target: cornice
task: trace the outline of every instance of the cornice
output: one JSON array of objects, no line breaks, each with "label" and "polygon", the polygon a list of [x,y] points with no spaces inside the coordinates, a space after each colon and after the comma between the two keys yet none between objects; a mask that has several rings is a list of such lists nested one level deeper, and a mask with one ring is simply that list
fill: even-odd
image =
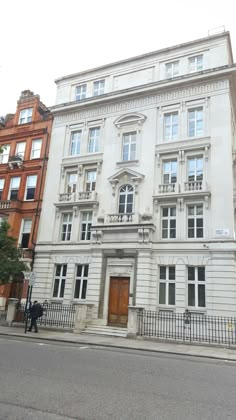
[{"label": "cornice", "polygon": [[[73,112],[73,107],[70,111],[69,105],[54,111],[63,114],[61,115],[55,115],[54,120],[54,124],[71,121],[75,121],[102,116],[115,113],[124,113],[128,111],[151,106],[162,106],[174,101],[183,101],[195,96],[208,96],[214,92],[218,92],[229,89],[230,83],[228,79],[220,79],[222,80],[210,81],[204,83],[200,83],[176,89],[173,89],[173,86],[168,85],[168,89],[163,90],[162,88],[160,94],[152,94],[144,89],[138,93],[142,97],[137,98],[137,91],[136,94],[136,98],[128,100],[122,99],[121,95],[105,105],[101,103],[98,105],[90,104],[89,109],[87,104],[81,111]],[[157,85],[154,90],[157,91]],[[78,102],[76,106],[78,107]]]}]

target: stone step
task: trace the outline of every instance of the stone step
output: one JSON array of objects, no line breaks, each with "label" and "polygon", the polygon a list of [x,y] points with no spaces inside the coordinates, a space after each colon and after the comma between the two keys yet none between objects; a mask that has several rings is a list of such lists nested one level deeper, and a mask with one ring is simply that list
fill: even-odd
[{"label": "stone step", "polygon": [[127,332],[128,332],[127,328],[112,327],[108,326],[90,325],[91,326],[87,326],[82,333],[83,334],[103,335],[108,336],[114,336],[121,337],[125,338],[127,336]]}]

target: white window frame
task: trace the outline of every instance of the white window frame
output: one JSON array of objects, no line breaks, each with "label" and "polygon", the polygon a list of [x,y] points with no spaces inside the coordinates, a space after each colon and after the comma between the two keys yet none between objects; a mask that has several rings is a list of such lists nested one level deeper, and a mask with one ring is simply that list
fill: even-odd
[{"label": "white window frame", "polygon": [[[52,299],[63,299],[64,297],[66,283],[67,269],[67,264],[55,264],[54,277],[53,287],[52,294]],[[54,296],[55,286],[56,280],[58,280],[58,290],[56,296]],[[56,274],[57,272],[57,267],[60,267],[60,274]],[[64,271],[65,269],[65,273]],[[63,284],[63,288],[62,286]],[[63,290],[63,294],[62,292]]]},{"label": "white window frame", "polygon": [[22,245],[23,235],[27,234],[28,235],[28,244],[29,246],[31,232],[32,228],[32,219],[28,218],[24,219],[22,219],[21,224],[21,226],[19,238],[19,246],[24,249],[28,249],[28,245],[27,247],[23,247]]},{"label": "white window frame", "polygon": [[[189,156],[187,159],[187,181],[190,182],[203,181],[203,176],[204,170],[203,163],[204,165],[204,160],[202,154],[200,157],[200,155],[198,156]],[[190,161],[193,161],[194,163],[194,170],[192,171],[190,171]],[[194,174],[192,175],[194,179],[190,179],[190,172]],[[200,160],[202,163],[201,167],[200,165],[199,167],[198,163]]]},{"label": "white window frame", "polygon": [[[68,194],[75,193],[77,188],[78,177],[78,173],[76,172],[71,172],[67,173],[67,180],[66,191]],[[75,177],[74,182],[69,179],[72,178]]]},{"label": "white window frame", "polygon": [[[163,171],[163,184],[165,185],[174,184],[177,182],[177,178],[178,164],[177,159],[171,159],[169,160],[164,160],[162,164],[163,166],[162,173]],[[170,165],[170,170],[165,169],[165,166],[169,165]],[[165,182],[165,179],[167,175],[168,177],[168,182]],[[176,166],[176,169],[173,168],[173,166]]]},{"label": "white window frame", "polygon": [[87,84],[82,84],[75,87],[75,100],[78,101],[82,100],[86,98],[87,90]]},{"label": "white window frame", "polygon": [[175,77],[179,75],[179,60],[176,60],[165,64],[165,70],[166,78],[171,78]]},{"label": "white window frame", "polygon": [[[89,268],[89,264],[77,264],[76,267],[75,282],[73,299],[76,300],[80,300],[85,301],[86,299],[88,283],[88,276]],[[75,296],[76,288],[77,290],[77,283],[79,283],[79,285],[78,296]],[[81,273],[78,273],[78,271],[81,271]],[[84,292],[85,290],[85,294]]]},{"label": "white window frame", "polygon": [[92,224],[93,212],[91,211],[82,211],[81,214],[81,225],[80,230],[81,228],[80,235],[80,240],[83,241],[90,241],[91,239],[91,228]]},{"label": "white window frame", "polygon": [[195,72],[197,72],[203,70],[203,54],[198,54],[198,55],[191,57],[188,58],[188,63],[189,71],[190,73]]},{"label": "white window frame", "polygon": [[[161,213],[162,211],[161,220],[161,235],[162,239],[167,240],[172,240],[176,239],[177,221],[177,211],[176,206],[170,206],[172,205],[168,206],[165,206],[161,207]],[[165,217],[163,214],[163,210],[166,209],[168,214]],[[172,223],[170,222],[175,221],[175,227],[171,227]],[[171,209],[175,209],[175,213],[174,215],[170,214],[172,213]],[[167,232],[167,236],[163,236],[163,231]],[[174,230],[174,236],[171,236],[171,234]],[[164,222],[167,221],[167,222],[167,227],[163,225],[166,225]]]},{"label": "white window frame", "polygon": [[[132,185],[128,184],[124,185],[122,185],[119,190],[119,194],[118,199],[119,199],[118,208],[118,213],[121,214],[133,214],[134,212],[134,188]],[[124,197],[125,197],[124,203],[121,202],[121,196]],[[131,210],[133,211],[126,211],[128,210],[128,206],[131,206]],[[124,207],[124,211],[119,211],[121,210],[121,206]],[[132,197],[132,201],[130,201],[130,197]]]},{"label": "white window frame", "polygon": [[72,156],[76,156],[81,154],[82,133],[82,130],[74,130],[76,131],[72,131],[70,137],[70,146],[69,155]]},{"label": "white window frame", "polygon": [[[164,140],[167,141],[175,140],[178,138],[179,126],[179,113],[177,112],[169,112],[164,114]],[[177,120],[175,122],[175,120],[177,116]]]},{"label": "white window frame", "polygon": [[105,79],[100,79],[102,80],[94,81],[93,86],[93,96],[98,96],[104,94],[105,88]]},{"label": "white window frame", "polygon": [[[24,200],[27,201],[34,201],[35,199],[35,195],[37,184],[37,175],[29,175],[26,180],[25,195]],[[32,198],[27,198],[27,196],[30,188],[34,190],[34,197]]]},{"label": "white window frame", "polygon": [[123,132],[122,137],[122,161],[124,162],[133,161],[137,159],[137,131],[131,131],[127,132]]},{"label": "white window frame", "polygon": [[[159,268],[159,305],[162,306],[175,306],[176,302],[176,268],[174,265],[168,266],[161,265]],[[174,303],[170,303],[170,289],[171,289],[170,285],[174,285]],[[165,298],[165,302],[160,302],[161,294],[161,285],[165,285],[164,290]],[[163,276],[162,269],[165,268],[165,279]],[[174,270],[174,279],[171,278],[173,273],[173,268]]]},{"label": "white window frame", "polygon": [[5,182],[5,178],[0,178],[0,202],[2,200],[2,196],[4,189]]},{"label": "white window frame", "polygon": [[[12,200],[11,195],[12,191],[17,191],[17,198],[13,199],[13,201],[18,199],[18,195],[20,187],[21,177],[12,177],[10,183],[9,191],[8,196],[8,200]],[[18,187],[14,188],[12,188],[12,186],[14,183],[14,181],[12,181],[17,179],[18,181]]]},{"label": "white window frame", "polygon": [[[33,160],[31,159],[36,159],[40,158],[41,154],[42,143],[42,139],[38,138],[40,139],[34,139],[32,142],[31,152],[31,156],[30,159]],[[39,145],[38,147],[36,146]]]},{"label": "white window frame", "polygon": [[94,153],[99,152],[100,145],[101,131],[101,127],[90,127],[89,130],[88,149],[88,153]]},{"label": "white window frame", "polygon": [[[204,110],[203,106],[196,106],[196,107],[188,109],[188,137],[192,138],[195,137],[199,137],[203,136],[204,132]],[[200,128],[198,127],[199,123],[202,124]],[[192,116],[190,114],[191,112]]]},{"label": "white window frame", "polygon": [[19,125],[28,123],[32,122],[32,120],[33,108],[27,108],[20,111],[19,119],[19,123],[18,123]]},{"label": "white window frame", "polygon": [[3,146],[2,144],[3,151],[0,155],[0,164],[3,164],[8,163],[9,159],[10,149],[10,145],[8,144],[4,144]]},{"label": "white window frame", "polygon": [[[196,204],[188,204],[187,207],[187,235],[188,239],[202,239],[204,236],[204,207],[202,203],[198,203]],[[194,236],[189,236],[189,231],[193,229]],[[193,226],[189,227],[189,221],[193,219]],[[198,221],[202,219],[202,226],[198,226]],[[191,209],[192,207],[194,212],[193,214],[189,214],[190,207]],[[202,209],[202,213],[198,213],[197,208],[201,208]],[[198,236],[198,232],[202,229],[202,236]]]},{"label": "white window frame", "polygon": [[95,191],[96,187],[97,174],[97,170],[95,169],[85,170],[85,190],[86,192],[90,192]]},{"label": "white window frame", "polygon": [[16,153],[14,153],[18,156],[19,156],[23,159],[24,159],[26,144],[26,142],[20,142],[16,143]]},{"label": "white window frame", "polygon": [[70,241],[71,239],[72,230],[73,214],[71,213],[62,213],[61,220],[61,236],[60,240],[64,242]]},{"label": "white window frame", "polygon": [[[187,304],[188,308],[194,308],[199,309],[206,308],[206,271],[205,266],[188,266],[187,269],[187,284],[188,282],[187,291]],[[204,305],[200,306],[199,303],[199,286],[204,286]],[[190,285],[194,285],[194,305],[190,305],[189,302],[189,294],[190,296],[189,287]],[[189,268],[194,269],[194,279],[189,280]],[[204,280],[199,280],[199,269],[202,270],[204,269]]]}]

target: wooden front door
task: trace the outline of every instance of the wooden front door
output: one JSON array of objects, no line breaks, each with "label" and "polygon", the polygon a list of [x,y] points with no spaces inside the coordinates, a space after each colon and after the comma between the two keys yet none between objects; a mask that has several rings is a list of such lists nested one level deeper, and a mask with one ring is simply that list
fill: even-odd
[{"label": "wooden front door", "polygon": [[130,279],[122,277],[111,277],[110,280],[109,303],[108,312],[108,324],[112,326],[112,325],[116,326],[125,327],[127,326],[128,318],[129,291],[129,283]]}]

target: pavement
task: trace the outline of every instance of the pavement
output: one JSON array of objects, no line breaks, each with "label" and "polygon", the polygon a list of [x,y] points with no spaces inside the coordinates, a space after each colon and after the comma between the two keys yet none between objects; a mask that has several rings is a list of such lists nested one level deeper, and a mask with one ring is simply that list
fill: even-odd
[{"label": "pavement", "polygon": [[89,345],[103,347],[107,347],[140,351],[144,351],[189,356],[228,360],[236,362],[236,346],[228,347],[208,345],[203,345],[187,343],[180,343],[172,341],[161,341],[161,340],[139,337],[135,339],[124,338],[111,336],[107,336],[87,334],[77,334],[70,331],[41,328],[37,334],[33,332],[28,332],[25,334],[23,325],[10,327],[4,326],[0,326],[0,336],[20,337],[31,340],[45,340],[64,343],[69,342],[67,343],[78,345]]}]

